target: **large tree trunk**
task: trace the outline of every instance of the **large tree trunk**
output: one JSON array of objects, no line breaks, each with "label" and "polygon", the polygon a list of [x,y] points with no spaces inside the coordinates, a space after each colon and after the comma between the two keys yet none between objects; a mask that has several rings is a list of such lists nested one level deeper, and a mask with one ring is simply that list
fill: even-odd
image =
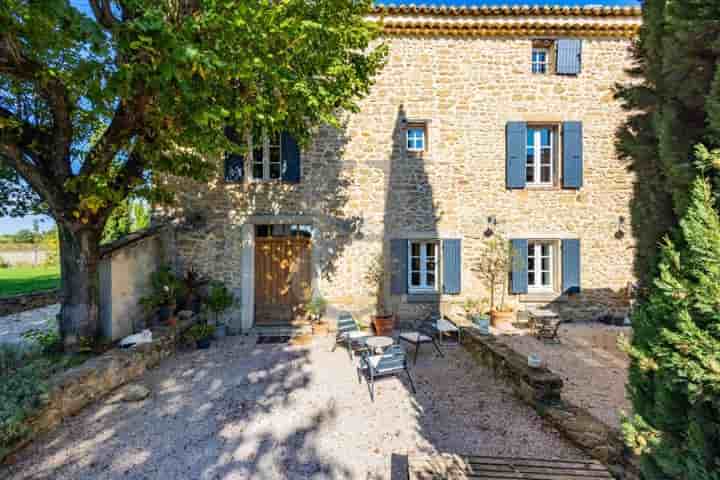
[{"label": "large tree trunk", "polygon": [[61,273],[61,285],[63,297],[59,326],[65,347],[69,350],[75,349],[82,338],[95,340],[99,332],[99,283],[98,268],[100,257],[100,250],[99,245],[102,232],[86,225],[65,225],[58,223],[60,245]]}]

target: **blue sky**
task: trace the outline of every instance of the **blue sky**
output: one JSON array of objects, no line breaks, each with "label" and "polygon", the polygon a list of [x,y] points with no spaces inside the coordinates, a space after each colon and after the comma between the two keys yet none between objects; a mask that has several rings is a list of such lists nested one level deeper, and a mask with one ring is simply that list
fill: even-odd
[{"label": "blue sky", "polygon": [[415,4],[416,5],[469,5],[473,6],[486,5],[565,5],[569,6],[588,5],[619,6],[639,6],[641,2],[638,0],[556,0],[550,1],[528,0],[375,0],[375,4],[388,5]]}]

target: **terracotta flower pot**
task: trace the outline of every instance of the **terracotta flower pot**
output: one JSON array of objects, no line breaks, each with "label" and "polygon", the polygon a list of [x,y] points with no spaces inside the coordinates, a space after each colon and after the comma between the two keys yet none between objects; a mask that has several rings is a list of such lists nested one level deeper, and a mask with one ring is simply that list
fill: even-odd
[{"label": "terracotta flower pot", "polygon": [[376,315],[373,320],[373,325],[375,329],[376,335],[381,336],[391,336],[394,330],[395,324],[395,315]]},{"label": "terracotta flower pot", "polygon": [[493,327],[506,327],[511,326],[515,319],[515,312],[511,311],[491,311],[491,322]]}]

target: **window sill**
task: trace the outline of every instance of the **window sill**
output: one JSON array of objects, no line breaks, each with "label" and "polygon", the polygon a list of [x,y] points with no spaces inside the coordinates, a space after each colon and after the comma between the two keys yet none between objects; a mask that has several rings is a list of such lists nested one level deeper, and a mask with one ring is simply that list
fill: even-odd
[{"label": "window sill", "polygon": [[567,302],[567,296],[559,292],[553,291],[548,291],[546,292],[540,291],[536,292],[529,292],[529,293],[520,295],[519,301],[522,303],[535,303],[558,302]]},{"label": "window sill", "polygon": [[535,185],[531,184],[527,184],[525,189],[527,190],[540,191],[549,191],[560,190],[560,186],[552,184],[537,184]]},{"label": "window sill", "polygon": [[407,303],[440,303],[441,297],[440,293],[436,292],[409,292],[407,295]]}]

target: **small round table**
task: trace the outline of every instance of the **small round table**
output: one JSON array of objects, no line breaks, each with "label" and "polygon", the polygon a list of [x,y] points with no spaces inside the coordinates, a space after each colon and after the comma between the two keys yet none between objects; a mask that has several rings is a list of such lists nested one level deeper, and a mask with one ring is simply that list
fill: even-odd
[{"label": "small round table", "polygon": [[372,336],[365,340],[366,345],[372,350],[377,353],[394,344],[393,338],[384,336]]}]

